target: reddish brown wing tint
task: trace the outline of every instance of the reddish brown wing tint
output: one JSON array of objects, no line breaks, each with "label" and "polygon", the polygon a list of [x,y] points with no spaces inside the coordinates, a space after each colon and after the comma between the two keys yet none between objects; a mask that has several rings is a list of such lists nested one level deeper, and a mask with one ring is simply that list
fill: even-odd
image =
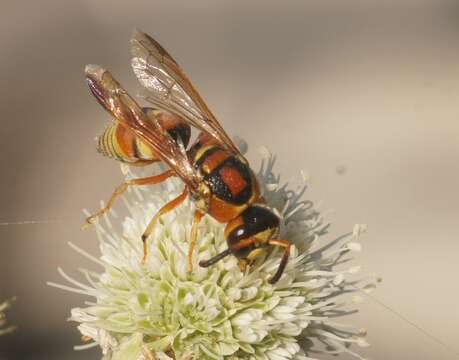
[{"label": "reddish brown wing tint", "polygon": [[132,130],[141,139],[151,146],[160,159],[170,166],[173,171],[177,174],[192,191],[197,191],[199,186],[200,180],[199,175],[189,162],[186,152],[183,146],[178,145],[166,131],[160,126],[158,122],[152,121],[135,101],[113,77],[108,71],[97,65],[88,65],[85,71],[88,84],[91,91],[102,106],[122,124]]},{"label": "reddish brown wing tint", "polygon": [[140,82],[148,91],[148,95],[146,99],[158,107],[173,113],[183,118],[199,129],[208,133],[231,151],[236,154],[242,155],[211,112],[208,107],[175,60],[172,57],[161,45],[148,35],[139,31],[135,31],[131,40],[132,66],[135,74]]}]

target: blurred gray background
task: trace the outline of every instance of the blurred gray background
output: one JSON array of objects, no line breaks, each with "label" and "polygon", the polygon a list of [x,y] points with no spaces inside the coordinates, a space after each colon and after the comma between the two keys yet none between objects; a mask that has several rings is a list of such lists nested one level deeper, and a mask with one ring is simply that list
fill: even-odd
[{"label": "blurred gray background", "polygon": [[[88,94],[83,75],[84,64],[97,63],[108,67],[133,94],[140,90],[130,70],[128,39],[135,26],[153,35],[177,58],[229,133],[245,137],[253,149],[264,144],[278,155],[277,169],[288,179],[304,168],[312,177],[308,198],[322,202],[322,209],[333,209],[331,237],[351,229],[354,223],[367,223],[369,230],[363,239],[364,250],[355,263],[363,264],[363,273],[378,273],[384,280],[373,296],[458,350],[456,342],[459,329],[458,237],[459,195],[459,2],[438,0],[400,1],[337,0],[323,1],[222,1],[209,0],[175,1],[46,0],[3,2],[0,20],[1,198],[0,221],[53,220],[48,224],[0,226],[0,298],[18,296],[9,319],[20,328],[15,334],[0,338],[0,359],[100,359],[100,351],[74,352],[71,346],[80,342],[76,324],[66,322],[71,307],[82,304],[86,298],[45,286],[46,280],[61,281],[55,268],[59,265],[74,275],[78,267],[90,266],[66,244],[70,240],[97,255],[97,245],[92,231],[81,232],[82,208],[96,209],[122,179],[118,164],[95,153],[94,137],[101,133],[109,118]],[[360,306],[361,312],[347,321],[368,329],[370,348],[354,349],[370,359],[455,359],[459,358],[372,300]]]}]

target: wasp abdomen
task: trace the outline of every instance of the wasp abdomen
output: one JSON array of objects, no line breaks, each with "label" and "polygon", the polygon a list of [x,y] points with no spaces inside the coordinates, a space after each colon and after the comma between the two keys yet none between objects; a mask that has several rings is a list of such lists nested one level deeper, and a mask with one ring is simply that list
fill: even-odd
[{"label": "wasp abdomen", "polygon": [[104,155],[119,161],[131,164],[142,163],[147,164],[157,160],[156,156],[149,146],[136,137],[132,131],[117,123],[110,123],[98,140],[97,150]]},{"label": "wasp abdomen", "polygon": [[123,161],[130,160],[128,159],[124,160],[125,156],[119,147],[116,137],[116,133],[118,124],[114,123],[110,123],[105,130],[102,135],[97,138],[98,143],[97,144],[97,151],[103,155],[112,158],[116,160]]},{"label": "wasp abdomen", "polygon": [[[97,148],[100,153],[116,160],[134,165],[146,165],[159,160],[151,147],[134,134],[135,133],[121,124],[122,123],[115,122],[109,124],[102,135],[98,139],[98,143]],[[186,147],[188,143],[191,133],[190,126],[176,116],[171,114],[157,111],[150,108],[144,108],[144,110],[151,119],[158,122],[169,134],[176,142],[180,140]]]}]

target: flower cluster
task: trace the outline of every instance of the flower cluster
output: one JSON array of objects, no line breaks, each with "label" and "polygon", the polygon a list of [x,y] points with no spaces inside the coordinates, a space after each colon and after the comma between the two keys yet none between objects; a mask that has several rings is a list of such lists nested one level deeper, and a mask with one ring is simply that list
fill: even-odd
[{"label": "flower cluster", "polygon": [[268,205],[276,210],[282,220],[281,238],[290,240],[294,246],[287,268],[279,282],[272,285],[267,281],[277,268],[282,253],[276,249],[263,260],[241,272],[234,257],[230,256],[208,268],[200,268],[197,261],[209,258],[227,247],[223,232],[224,226],[208,216],[204,217],[199,227],[199,241],[194,254],[194,269],[192,273],[187,272],[187,252],[193,215],[194,204],[187,201],[173,212],[162,217],[150,239],[150,255],[146,264],[141,264],[142,250],[140,236],[149,220],[164,203],[177,196],[183,190],[183,183],[172,179],[161,185],[132,188],[123,198],[130,215],[119,221],[114,210],[95,226],[100,243],[101,257],[97,258],[71,243],[72,248],[102,266],[102,273],[81,270],[87,282],[76,281],[59,268],[60,273],[71,285],[50,284],[70,291],[87,294],[95,300],[82,307],[71,310],[71,320],[79,323],[79,331],[93,342],[75,347],[81,349],[99,345],[106,360],[134,359],[269,359],[273,360],[302,359],[313,359],[313,354],[347,352],[361,358],[349,348],[352,343],[366,347],[365,332],[336,323],[336,319],[351,312],[341,298],[343,294],[361,291],[358,280],[352,279],[359,267],[341,268],[350,259],[345,255],[360,250],[358,238],[365,226],[355,226],[354,231],[337,239],[329,241],[324,240],[328,225],[310,201],[302,200],[306,186],[304,182],[296,192],[280,184],[280,177],[273,174],[274,157],[266,152],[257,175]]},{"label": "flower cluster", "polygon": [[3,335],[7,334],[13,331],[14,330],[14,326],[8,326],[7,323],[5,312],[11,305],[11,301],[5,301],[1,303],[0,304],[0,336]]}]

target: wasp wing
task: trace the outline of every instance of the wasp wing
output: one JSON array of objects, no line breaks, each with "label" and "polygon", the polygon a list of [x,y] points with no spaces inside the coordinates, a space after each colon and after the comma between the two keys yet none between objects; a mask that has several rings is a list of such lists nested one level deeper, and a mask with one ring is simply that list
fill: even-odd
[{"label": "wasp wing", "polygon": [[233,152],[242,156],[236,145],[233,142],[211,112],[184,72],[173,58],[161,45],[148,35],[136,30],[133,35],[131,41],[132,65],[134,72],[142,86],[149,91],[146,99],[161,109],[171,112],[181,117],[199,129],[208,133],[220,143],[224,145]]},{"label": "wasp wing", "polygon": [[125,90],[113,77],[108,71],[97,65],[88,65],[86,68],[86,77],[89,87],[93,94],[102,106],[118,121],[129,128],[140,138],[146,143],[151,146],[160,159],[164,161],[184,182],[188,186],[192,192],[197,191],[200,183],[200,177],[198,173],[190,163],[183,144],[177,144],[173,139],[161,126],[158,122],[151,119]]}]

